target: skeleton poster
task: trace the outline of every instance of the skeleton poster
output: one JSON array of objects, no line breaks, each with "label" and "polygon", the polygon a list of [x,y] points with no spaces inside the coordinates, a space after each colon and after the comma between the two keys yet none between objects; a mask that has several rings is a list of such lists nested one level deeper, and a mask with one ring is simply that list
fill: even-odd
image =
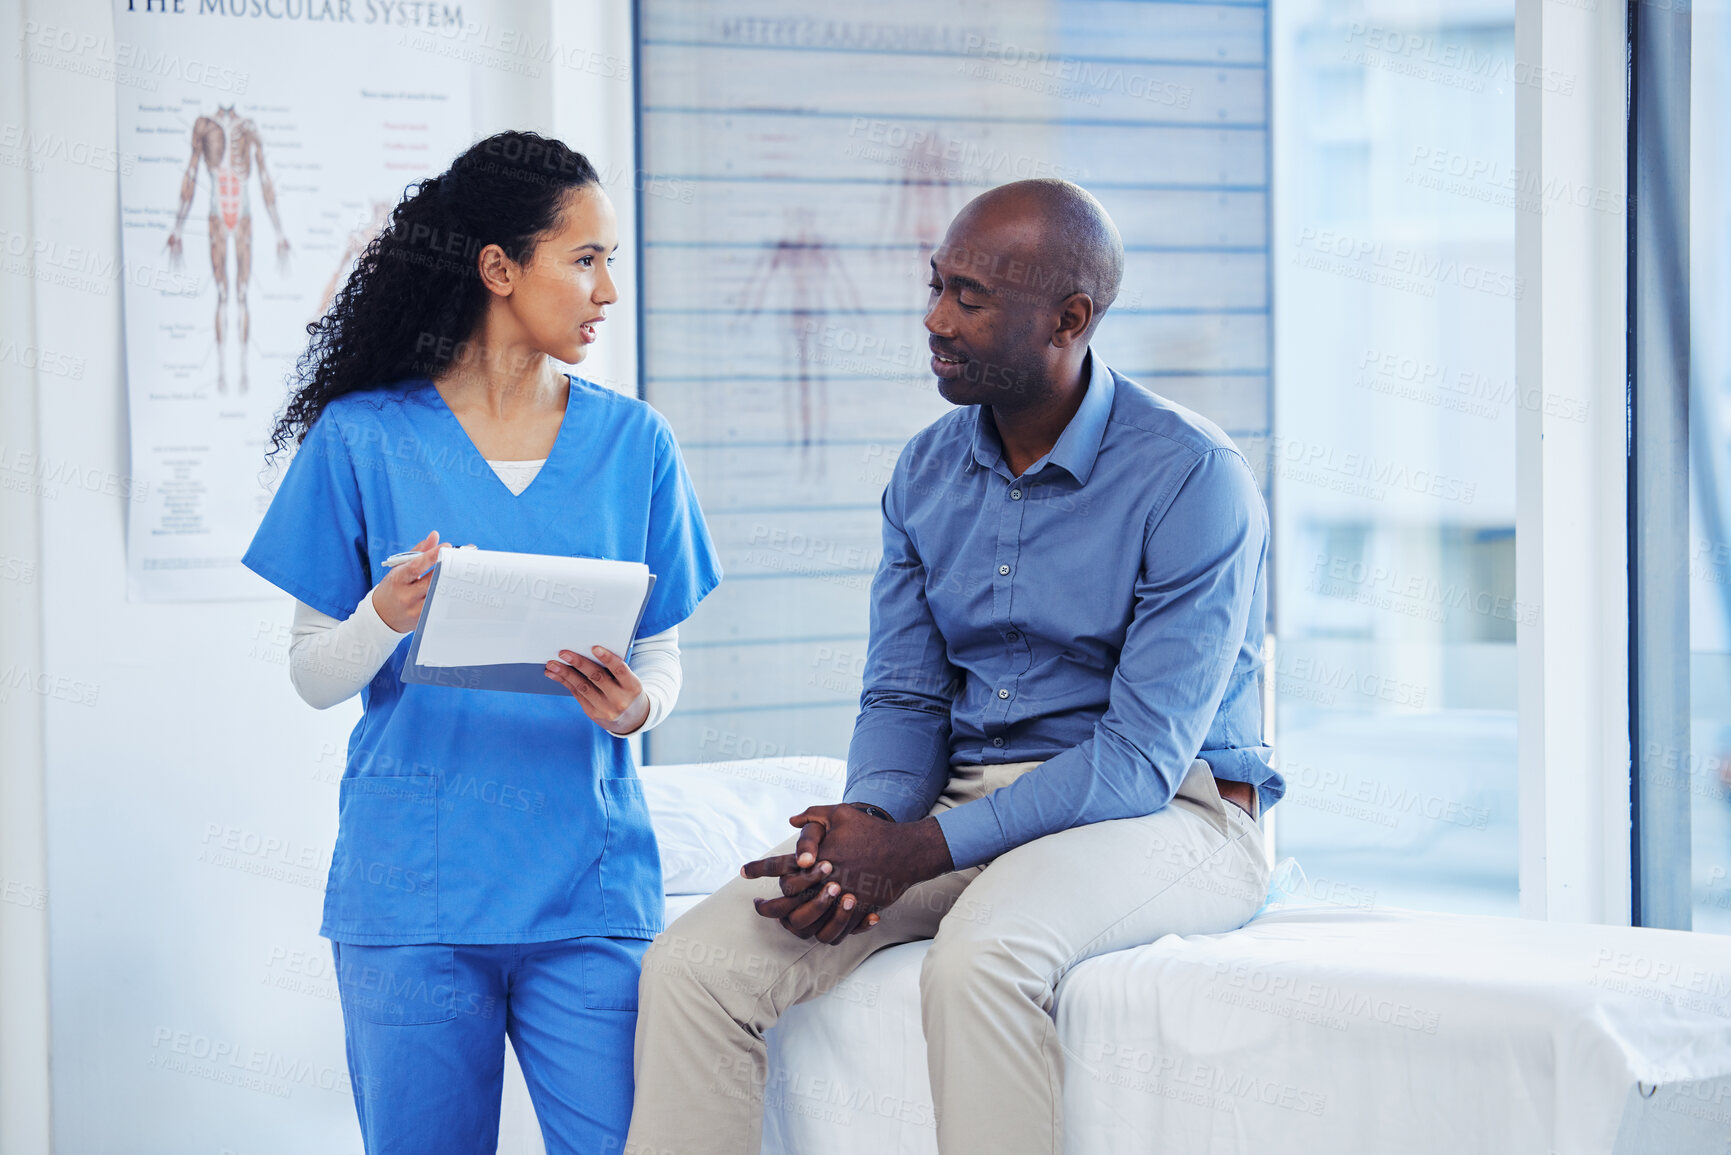
[{"label": "skeleton poster", "polygon": [[129,503],[128,589],[133,600],[205,600],[272,596],[276,592],[239,565],[288,453],[266,462],[269,436],[311,321],[321,316],[361,252],[410,183],[441,171],[473,138],[470,63],[448,48],[486,16],[483,3],[383,3],[376,0],[114,0],[118,147],[137,161],[120,173],[121,234],[127,267],[163,269],[166,275],[125,280],[124,314],[133,480],[139,499]]}]

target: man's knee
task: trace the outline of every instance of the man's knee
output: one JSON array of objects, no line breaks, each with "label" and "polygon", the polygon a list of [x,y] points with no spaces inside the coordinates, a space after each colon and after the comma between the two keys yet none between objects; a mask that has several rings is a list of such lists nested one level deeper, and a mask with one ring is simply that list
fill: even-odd
[{"label": "man's knee", "polygon": [[980,1002],[983,995],[1011,992],[1043,1004],[1049,1001],[1050,989],[1034,960],[1020,957],[1003,938],[956,936],[948,938],[940,934],[922,962],[920,981],[922,1005],[928,1009],[936,1007],[954,1008]]}]

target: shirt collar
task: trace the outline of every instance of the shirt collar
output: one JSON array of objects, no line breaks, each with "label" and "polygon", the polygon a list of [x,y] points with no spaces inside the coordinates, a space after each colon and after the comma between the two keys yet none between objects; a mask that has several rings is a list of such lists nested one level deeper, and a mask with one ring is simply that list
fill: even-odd
[{"label": "shirt collar", "polygon": [[[1052,450],[1028,469],[1028,474],[1035,474],[1046,464],[1056,465],[1072,475],[1079,484],[1086,484],[1101,447],[1112,408],[1114,395],[1114,381],[1110,370],[1090,348],[1086,363],[1088,385],[1080,406],[1064,429]],[[983,421],[983,408],[976,408],[972,452],[974,461],[988,470],[994,469],[1003,459],[1002,444],[995,430]]]}]

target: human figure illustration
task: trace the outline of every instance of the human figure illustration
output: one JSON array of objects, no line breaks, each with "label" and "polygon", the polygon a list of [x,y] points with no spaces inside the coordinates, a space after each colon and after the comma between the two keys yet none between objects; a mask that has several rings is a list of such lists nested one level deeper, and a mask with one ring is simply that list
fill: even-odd
[{"label": "human figure illustration", "polygon": [[826,320],[834,311],[863,314],[855,290],[831,243],[817,233],[814,214],[809,209],[799,208],[786,210],[787,233],[760,258],[749,277],[738,319],[759,315],[771,286],[784,286],[790,306],[786,334],[792,345],[794,386],[784,394],[784,414],[789,440],[800,444],[802,469],[810,462],[812,446],[823,437],[828,425],[827,371],[819,352]]},{"label": "human figure illustration", "polygon": [[[909,266],[920,287],[919,297],[923,300],[925,283],[929,278],[928,262],[959,206],[955,204],[957,183],[951,180],[944,164],[940,162],[904,166],[900,181],[888,186],[888,201],[883,233],[886,242],[899,245],[911,242],[915,245],[914,257]],[[926,138],[934,142],[930,151],[936,159],[947,154],[949,140],[933,125]]]},{"label": "human figure illustration", "polygon": [[371,202],[369,217],[351,230],[335,269],[322,294],[317,312],[320,317],[328,311],[335,296],[350,272],[354,261],[383,230],[388,220],[393,206],[391,202],[376,199]]},{"label": "human figure illustration", "polygon": [[232,243],[235,259],[235,306],[239,339],[238,392],[247,392],[246,348],[250,329],[247,292],[252,260],[252,230],[247,183],[256,166],[261,194],[276,234],[279,265],[285,268],[290,250],[277,210],[274,186],[265,165],[263,149],[255,123],[239,115],[233,106],[219,106],[213,116],[199,116],[192,128],[191,156],[182,179],[177,217],[166,243],[173,263],[178,269],[183,253],[183,229],[197,189],[200,161],[210,173],[209,232],[211,264],[218,295],[213,326],[216,344],[218,392],[227,393],[224,352],[229,294],[228,253]]}]

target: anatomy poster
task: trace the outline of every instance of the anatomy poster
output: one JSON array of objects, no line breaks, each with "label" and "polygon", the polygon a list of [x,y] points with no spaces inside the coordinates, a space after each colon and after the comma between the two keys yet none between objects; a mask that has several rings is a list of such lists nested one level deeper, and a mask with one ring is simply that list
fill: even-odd
[{"label": "anatomy poster", "polygon": [[[275,592],[239,564],[287,455],[266,466],[268,437],[311,322],[322,314],[359,254],[412,182],[441,171],[473,139],[469,65],[436,50],[484,15],[483,4],[271,2],[170,3],[116,0],[116,59],[124,52],[130,66],[116,87],[120,146],[138,161],[119,181],[125,267],[161,273],[126,277],[124,304],[133,480],[143,499],[130,504],[128,593],[134,600],[202,600],[269,596]],[[318,80],[309,84],[306,63],[314,61]]]}]

